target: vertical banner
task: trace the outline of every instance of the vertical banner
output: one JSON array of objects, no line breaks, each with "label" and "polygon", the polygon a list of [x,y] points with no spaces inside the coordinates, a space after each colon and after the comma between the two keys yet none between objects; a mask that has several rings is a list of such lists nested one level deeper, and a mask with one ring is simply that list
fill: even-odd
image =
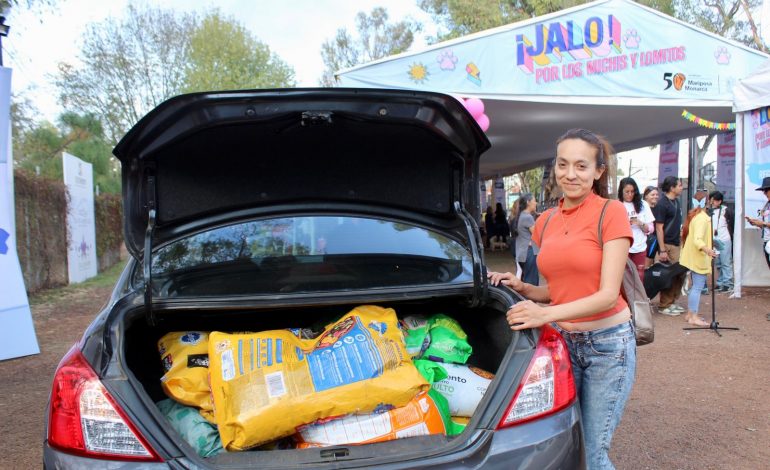
[{"label": "vertical banner", "polygon": [[484,215],[483,214],[488,204],[487,197],[487,189],[485,181],[480,181],[480,196],[479,200],[480,208],[480,214]]},{"label": "vertical banner", "polygon": [[16,251],[13,182],[13,165],[11,152],[9,115],[10,111],[10,93],[11,69],[0,67],[0,360],[40,353],[36,338],[24,282]]},{"label": "vertical banner", "polygon": [[679,141],[671,141],[660,145],[659,169],[658,178],[658,186],[660,186],[665,178],[669,176],[678,176],[679,146]]},{"label": "vertical banner", "polygon": [[735,201],[735,169],[736,139],[735,131],[717,135],[717,163],[716,186],[719,191],[723,193],[725,201]]},{"label": "vertical banner", "polygon": [[[770,177],[770,106],[751,111],[751,117],[744,127],[746,145],[744,149],[745,187],[745,215],[754,218],[759,217],[759,212],[764,206],[767,200],[763,192],[755,190],[762,185],[763,178]],[[746,222],[746,228],[752,227]]]},{"label": "vertical banner", "polygon": [[95,231],[94,200],[92,170],[92,165],[77,158],[65,152],[63,156],[63,175],[69,198],[67,218],[68,240],[68,275],[70,283],[81,282],[97,274],[97,265]]},{"label": "vertical banner", "polygon": [[494,182],[494,197],[495,203],[500,203],[505,209],[506,202],[504,181],[502,177],[497,177]]}]

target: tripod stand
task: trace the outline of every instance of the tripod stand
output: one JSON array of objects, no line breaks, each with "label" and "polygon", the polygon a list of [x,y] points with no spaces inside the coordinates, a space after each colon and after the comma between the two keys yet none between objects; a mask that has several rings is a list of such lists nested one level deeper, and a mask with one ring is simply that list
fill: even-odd
[{"label": "tripod stand", "polygon": [[[723,327],[719,326],[719,323],[716,318],[715,293],[715,279],[716,275],[715,264],[715,258],[711,258],[711,266],[712,270],[711,274],[711,306],[712,314],[711,321],[709,326],[695,326],[682,328],[685,330],[712,330],[720,337],[722,336],[719,330],[740,330],[736,327]],[[711,246],[714,247],[714,231],[712,226],[710,230],[711,236]],[[711,220],[711,216],[709,216],[710,222]]]}]

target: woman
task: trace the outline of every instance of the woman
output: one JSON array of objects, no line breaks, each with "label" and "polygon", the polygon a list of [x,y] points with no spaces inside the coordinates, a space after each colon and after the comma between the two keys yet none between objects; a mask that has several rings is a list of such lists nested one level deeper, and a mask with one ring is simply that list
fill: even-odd
[{"label": "woman", "polygon": [[[519,206],[518,202],[514,202],[511,206],[509,214],[509,231],[511,239],[510,242],[510,249],[514,262],[516,262],[516,250],[517,228],[519,212]],[[517,271],[516,275],[519,277],[521,268],[517,266]]]},{"label": "woman", "polygon": [[683,266],[690,270],[692,282],[688,295],[688,307],[685,319],[689,324],[697,326],[709,326],[708,322],[698,315],[699,304],[702,291],[706,284],[707,275],[711,273],[711,259],[716,257],[717,253],[712,249],[711,218],[703,208],[697,207],[689,211],[687,220],[684,225],[682,236],[684,243],[679,262]]},{"label": "woman", "polygon": [[641,280],[644,281],[644,273],[647,250],[647,239],[649,234],[653,233],[655,219],[647,202],[643,201],[637,185],[633,178],[627,177],[620,181],[618,189],[618,200],[622,201],[626,210],[633,237],[633,242],[628,256],[637,268]]},{"label": "woman", "polygon": [[[646,255],[645,264],[645,270],[653,265],[655,256],[658,250],[656,237],[654,231],[647,239]],[[647,186],[643,194],[643,200],[648,203],[651,210],[656,206],[659,199],[660,194],[658,190],[655,186]],[[654,223],[653,225],[653,231],[654,229]]]},{"label": "woman", "polygon": [[507,243],[507,238],[509,234],[509,229],[506,212],[501,203],[497,202],[495,210],[494,217],[495,235],[501,238],[503,243]]},{"label": "woman", "polygon": [[520,266],[522,274],[521,278],[523,282],[536,286],[539,285],[539,273],[537,268],[536,259],[538,251],[537,246],[533,245],[532,240],[532,234],[535,224],[534,213],[537,206],[537,202],[531,194],[524,194],[518,199],[519,215],[516,225],[517,236],[516,241],[516,261]]},{"label": "woman", "polygon": [[484,222],[486,234],[486,248],[490,248],[491,240],[494,235],[495,237],[494,228],[494,213],[492,207],[488,206],[486,210],[484,218]]},{"label": "woman", "polygon": [[[608,141],[586,130],[573,128],[558,139],[554,169],[556,182],[564,194],[558,206],[541,215],[535,225],[533,240],[541,247],[536,264],[548,283],[544,286],[535,286],[521,281],[509,273],[489,273],[491,285],[504,284],[531,300],[519,302],[508,310],[506,317],[513,330],[535,328],[550,323],[561,333],[569,349],[577,393],[580,399],[588,469],[614,469],[608,455],[612,435],[620,420],[634,381],[636,361],[636,343],[629,308],[620,293],[621,283],[632,236],[626,212],[621,201],[609,201],[602,224],[603,245],[598,242],[598,222],[605,203],[608,189],[606,163],[613,151]],[[544,307],[534,302],[550,303]]]}]

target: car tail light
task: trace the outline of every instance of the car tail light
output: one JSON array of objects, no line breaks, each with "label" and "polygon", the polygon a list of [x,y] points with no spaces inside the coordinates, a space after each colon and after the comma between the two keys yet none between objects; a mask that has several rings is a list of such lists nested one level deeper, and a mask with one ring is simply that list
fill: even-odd
[{"label": "car tail light", "polygon": [[522,381],[517,390],[499,425],[498,429],[526,422],[558,411],[566,407],[576,399],[576,392],[569,354],[566,344],[560,334],[550,326],[544,325],[536,350]]},{"label": "car tail light", "polygon": [[121,460],[162,461],[131,423],[101,383],[97,376],[80,352],[77,346],[73,346],[60,363],[54,376],[51,395],[48,425],[48,441],[51,446],[66,452],[102,459]]}]

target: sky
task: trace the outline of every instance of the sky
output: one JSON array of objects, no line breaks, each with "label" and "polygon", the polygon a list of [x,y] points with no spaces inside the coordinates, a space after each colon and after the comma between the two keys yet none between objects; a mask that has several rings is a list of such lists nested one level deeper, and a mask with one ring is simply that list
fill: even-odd
[{"label": "sky", "polygon": [[[320,55],[321,43],[334,37],[339,27],[355,31],[354,18],[359,11],[370,12],[372,8],[382,5],[386,6],[392,22],[409,17],[426,25],[431,22],[431,17],[417,7],[417,0],[291,0],[287,1],[275,0],[165,0],[146,0],[132,3],[182,11],[204,12],[217,7],[222,13],[234,17],[294,69],[298,86],[317,86],[324,67]],[[108,17],[121,17],[130,1],[124,0],[56,0],[56,8],[38,7],[31,11],[20,8],[11,11],[6,22],[11,28],[9,36],[2,41],[4,66],[13,68],[12,88],[14,93],[25,91],[44,117],[52,122],[61,111],[56,102],[57,92],[51,77],[57,73],[57,64],[63,61],[76,63],[81,44],[81,36],[89,23],[99,22]],[[417,39],[414,48],[426,45],[424,35],[436,32],[429,28]]]},{"label": "sky", "polygon": [[[425,36],[436,34],[431,17],[417,7],[417,0],[210,0],[144,0],[133,4],[148,5],[182,11],[194,11],[202,13],[216,7],[223,13],[234,17],[294,69],[298,86],[317,86],[324,67],[320,55],[321,43],[335,36],[337,29],[344,27],[353,33],[355,15],[360,11],[370,12],[375,6],[386,5],[391,21],[396,21],[409,17],[425,25],[425,29],[416,40],[413,50],[426,46]],[[57,64],[63,61],[77,63],[82,34],[89,23],[99,22],[108,17],[121,17],[130,0],[56,0],[56,7],[38,7],[30,11],[19,7],[11,11],[6,23],[11,26],[10,35],[2,42],[4,65],[13,68],[12,90],[16,93],[23,92],[30,98],[41,113],[39,117],[53,122],[61,111],[56,101],[57,91],[52,82],[57,70]],[[627,171],[630,163],[640,186],[657,183],[653,175],[657,175],[657,150],[645,149],[620,154],[619,166]],[[770,24],[770,0],[764,0],[762,10],[755,18],[761,23]],[[681,151],[680,176],[686,175],[686,147]],[[766,39],[770,36],[770,27],[761,32]],[[716,157],[708,155],[707,162]]]}]

